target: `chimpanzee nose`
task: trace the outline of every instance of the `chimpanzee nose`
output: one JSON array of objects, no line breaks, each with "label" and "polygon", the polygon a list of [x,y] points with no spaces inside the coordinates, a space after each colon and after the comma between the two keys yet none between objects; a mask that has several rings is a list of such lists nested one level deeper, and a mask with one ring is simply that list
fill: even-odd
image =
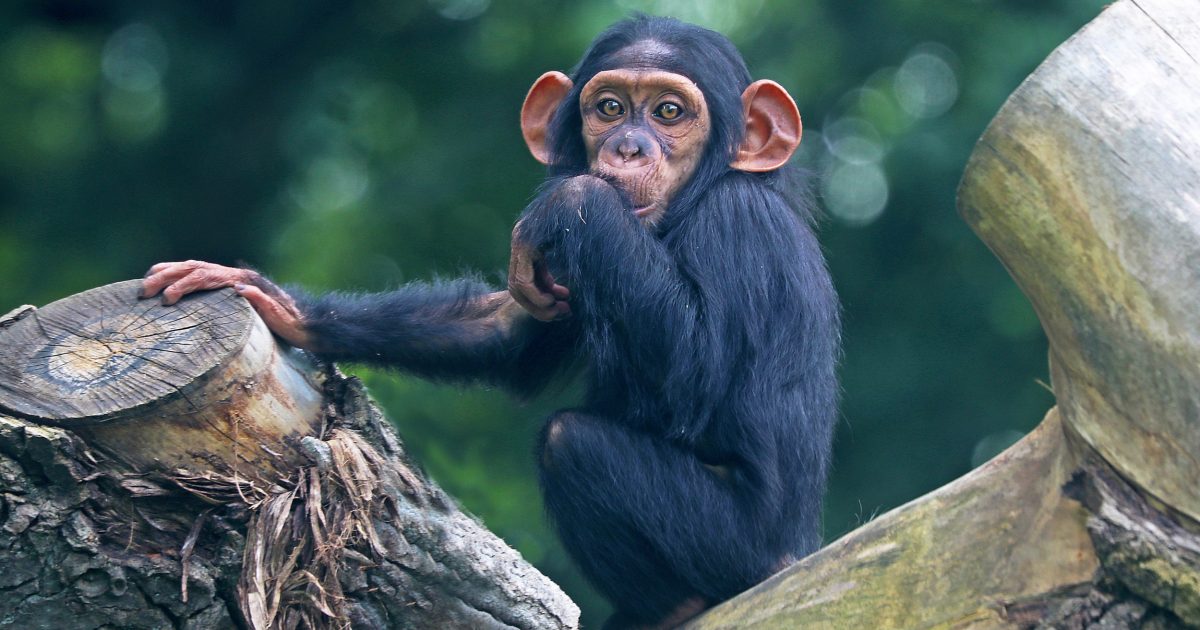
[{"label": "chimpanzee nose", "polygon": [[639,144],[633,137],[625,137],[619,144],[617,148],[618,153],[626,160],[628,160],[636,156],[641,152]]},{"label": "chimpanzee nose", "polygon": [[652,137],[647,133],[637,130],[623,131],[608,138],[599,152],[598,161],[610,168],[619,169],[639,169],[656,162],[661,158],[661,151]]}]

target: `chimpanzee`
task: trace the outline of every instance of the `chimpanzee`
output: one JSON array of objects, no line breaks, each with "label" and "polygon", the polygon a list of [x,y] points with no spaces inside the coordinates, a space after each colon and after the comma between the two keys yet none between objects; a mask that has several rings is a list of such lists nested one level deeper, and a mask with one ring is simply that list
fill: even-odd
[{"label": "chimpanzee", "polygon": [[508,291],[493,291],[474,279],[411,285],[382,294],[289,295],[253,271],[194,262],[155,264],[145,281],[144,294],[172,303],[188,292],[232,285],[255,306],[277,336],[325,358],[387,365],[431,378],[499,383],[526,397],[574,363],[584,365],[588,392],[579,407],[552,414],[542,432],[536,452],[546,507],[570,554],[617,610],[610,626],[672,625],[751,586],[816,547],[838,395],[835,367],[841,342],[837,299],[812,227],[813,213],[788,161],[800,141],[802,121],[786,90],[771,81],[753,82],[736,47],[718,33],[667,18],[635,16],[611,26],[594,41],[571,76],[551,71],[534,82],[520,113],[523,135],[533,155],[548,166],[548,178],[513,229]]}]

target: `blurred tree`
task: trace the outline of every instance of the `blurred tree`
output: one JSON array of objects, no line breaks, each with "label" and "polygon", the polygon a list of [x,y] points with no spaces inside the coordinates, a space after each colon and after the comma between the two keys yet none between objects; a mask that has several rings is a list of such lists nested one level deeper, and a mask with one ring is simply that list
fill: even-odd
[{"label": "blurred tree", "polygon": [[[755,76],[775,78],[796,95],[808,127],[800,160],[817,174],[828,216],[822,235],[845,307],[844,407],[826,523],[831,539],[869,517],[959,476],[1031,428],[1053,401],[1038,381],[1045,378],[1045,342],[1030,308],[1001,267],[954,213],[954,188],[975,139],[1006,96],[1050,50],[1100,10],[1104,0],[974,1],[938,5],[892,0],[863,5],[826,0],[791,3],[661,0],[582,3],[484,0],[147,3],[129,1],[71,2],[11,1],[0,7],[0,304],[41,303],[103,283],[140,275],[153,261],[190,258],[250,262],[281,280],[311,287],[376,290],[436,274],[481,273],[500,282],[511,224],[542,175],[520,139],[515,117],[527,86],[544,69],[567,69],[601,28],[632,10],[673,15],[723,31],[741,47]],[[569,390],[520,406],[498,392],[435,386],[392,374],[362,372],[418,456],[448,490],[578,599],[589,623],[603,619],[606,607],[584,586],[543,522],[529,451],[541,416],[572,397]]]}]

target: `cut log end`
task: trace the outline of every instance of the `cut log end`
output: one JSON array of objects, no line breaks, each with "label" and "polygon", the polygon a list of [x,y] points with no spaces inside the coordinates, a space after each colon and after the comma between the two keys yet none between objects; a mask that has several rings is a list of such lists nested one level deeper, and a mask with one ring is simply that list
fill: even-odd
[{"label": "cut log end", "polygon": [[53,303],[26,316],[0,333],[0,409],[69,427],[80,427],[121,416],[167,398],[182,396],[194,383],[242,349],[254,321],[250,306],[230,289],[189,295],[175,306],[162,306],[158,299],[139,300],[141,281],[133,280],[100,287]]},{"label": "cut log end", "polygon": [[29,419],[70,428],[95,445],[136,470],[163,469],[203,475],[211,473],[270,480],[273,474],[306,460],[293,446],[304,436],[319,432],[323,420],[321,379],[275,341],[267,327],[243,298],[230,289],[192,294],[173,306],[163,306],[158,299],[139,300],[140,279],[113,284],[77,294],[16,318],[0,330],[0,409]]}]

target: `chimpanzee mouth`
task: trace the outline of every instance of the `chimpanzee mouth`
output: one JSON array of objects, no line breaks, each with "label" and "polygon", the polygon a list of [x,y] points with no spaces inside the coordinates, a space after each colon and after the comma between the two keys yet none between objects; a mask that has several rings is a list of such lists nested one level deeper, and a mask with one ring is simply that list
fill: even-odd
[{"label": "chimpanzee mouth", "polygon": [[634,215],[639,218],[643,218],[652,213],[655,207],[655,204],[651,204],[644,206],[640,207],[636,207],[632,210]]}]

